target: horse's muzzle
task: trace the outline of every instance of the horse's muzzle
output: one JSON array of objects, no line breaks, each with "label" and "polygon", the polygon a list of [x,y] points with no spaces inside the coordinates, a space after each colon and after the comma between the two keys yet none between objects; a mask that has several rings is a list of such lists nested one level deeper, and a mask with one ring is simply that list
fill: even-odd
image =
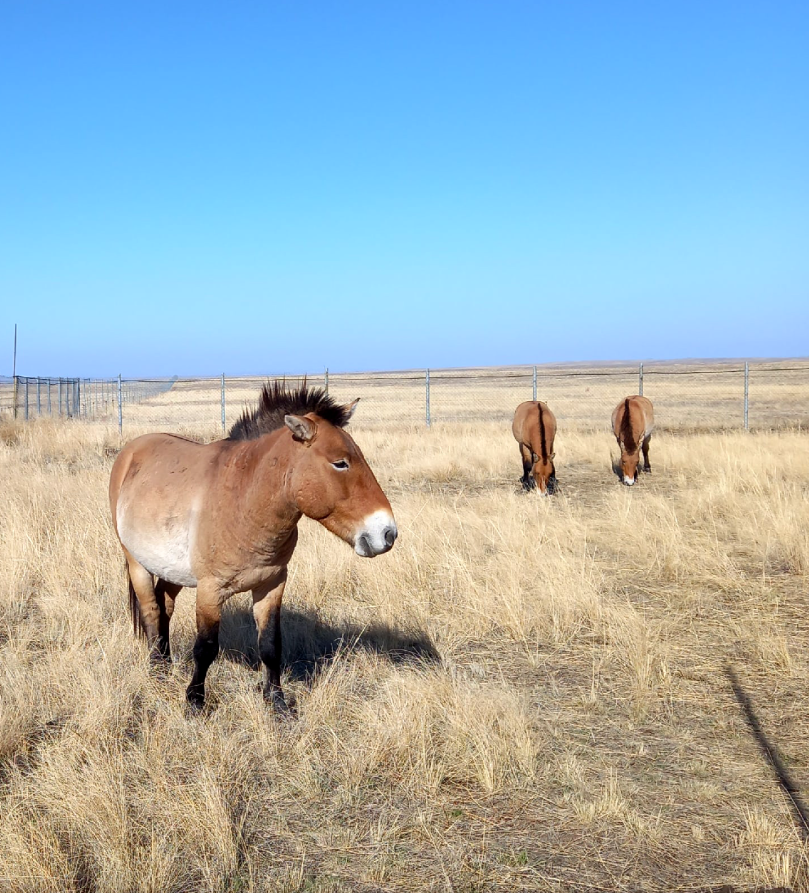
[{"label": "horse's muzzle", "polygon": [[373,557],[388,552],[393,546],[398,535],[397,527],[393,515],[386,511],[378,511],[366,518],[362,528],[356,534],[354,544],[355,552],[362,557]]}]

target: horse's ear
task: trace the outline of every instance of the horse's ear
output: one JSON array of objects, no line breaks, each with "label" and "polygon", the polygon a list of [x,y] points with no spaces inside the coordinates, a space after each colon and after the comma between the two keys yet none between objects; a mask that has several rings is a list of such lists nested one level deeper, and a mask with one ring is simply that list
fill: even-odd
[{"label": "horse's ear", "polygon": [[285,425],[289,428],[292,433],[293,439],[303,443],[310,443],[314,438],[317,431],[317,427],[314,421],[308,418],[294,415],[285,415],[284,420]]},{"label": "horse's ear", "polygon": [[359,402],[360,398],[358,397],[350,403],[345,407],[346,413],[346,421],[348,421],[353,415]]}]

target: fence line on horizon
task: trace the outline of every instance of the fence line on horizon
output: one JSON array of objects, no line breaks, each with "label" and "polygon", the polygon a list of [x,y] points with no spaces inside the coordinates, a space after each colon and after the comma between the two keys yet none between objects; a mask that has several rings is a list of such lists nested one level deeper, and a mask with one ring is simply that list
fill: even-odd
[{"label": "fence line on horizon", "polygon": [[[371,373],[321,373],[305,376],[310,385],[323,387],[339,401],[362,398],[353,426],[373,427],[397,425],[420,426],[489,422],[510,423],[515,408],[521,401],[539,398],[548,403],[562,426],[581,429],[607,428],[613,407],[626,395],[643,393],[654,402],[658,428],[707,429],[809,427],[809,360],[734,363],[642,364],[631,366],[534,366],[415,370]],[[221,377],[211,378],[180,378],[104,379],[35,377],[0,378],[0,413],[25,420],[48,417],[103,423],[132,431],[160,429],[214,436],[224,434],[245,408],[254,405],[261,386],[268,381],[300,382],[304,376]]]}]

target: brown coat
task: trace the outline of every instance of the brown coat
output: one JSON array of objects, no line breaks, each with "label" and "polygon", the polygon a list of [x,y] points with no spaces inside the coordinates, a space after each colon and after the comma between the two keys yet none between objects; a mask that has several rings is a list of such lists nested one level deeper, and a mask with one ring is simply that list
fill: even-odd
[{"label": "brown coat", "polygon": [[522,483],[525,490],[537,488],[541,494],[546,495],[555,489],[556,479],[554,463],[554,441],[556,433],[556,419],[549,407],[541,401],[527,401],[520,404],[515,411],[512,427],[512,432],[519,445],[523,469]]}]

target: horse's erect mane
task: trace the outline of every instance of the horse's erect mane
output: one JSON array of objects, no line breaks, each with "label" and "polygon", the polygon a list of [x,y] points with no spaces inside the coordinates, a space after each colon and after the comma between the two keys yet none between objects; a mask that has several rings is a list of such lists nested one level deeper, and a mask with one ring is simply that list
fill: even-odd
[{"label": "horse's erect mane", "polygon": [[283,427],[285,415],[303,415],[312,412],[337,427],[343,428],[347,424],[351,414],[349,407],[338,404],[321,388],[309,388],[304,380],[303,384],[296,389],[287,389],[285,382],[274,381],[265,384],[260,394],[258,405],[254,410],[245,409],[238,421],[231,428],[226,439],[234,441],[255,439]]},{"label": "horse's erect mane", "polygon": [[630,403],[629,398],[625,398],[624,415],[621,428],[622,438],[625,450],[629,453],[634,453],[637,448],[633,434],[630,412]]},{"label": "horse's erect mane", "polygon": [[539,428],[540,442],[541,458],[543,462],[547,462],[548,458],[545,431],[543,420],[542,403],[538,401]]}]

